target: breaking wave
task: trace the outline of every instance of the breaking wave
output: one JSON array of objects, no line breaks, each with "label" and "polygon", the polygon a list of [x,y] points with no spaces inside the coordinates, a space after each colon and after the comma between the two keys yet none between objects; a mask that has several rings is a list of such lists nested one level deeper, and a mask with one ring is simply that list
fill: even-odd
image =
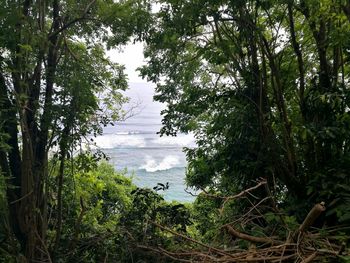
[{"label": "breaking wave", "polygon": [[145,164],[139,167],[139,169],[143,169],[147,171],[145,172],[155,172],[159,171],[168,170],[177,167],[180,163],[180,161],[178,157],[174,156],[167,156],[164,158],[159,162],[156,161],[156,160],[149,158],[147,159]]}]

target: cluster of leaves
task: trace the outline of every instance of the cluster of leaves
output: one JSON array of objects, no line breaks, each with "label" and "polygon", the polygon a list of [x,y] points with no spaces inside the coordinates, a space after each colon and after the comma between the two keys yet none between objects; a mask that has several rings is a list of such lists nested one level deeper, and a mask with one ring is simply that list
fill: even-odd
[{"label": "cluster of leaves", "polygon": [[160,224],[180,233],[188,233],[189,229],[186,229],[192,225],[191,212],[189,205],[174,202],[170,203],[166,202],[163,197],[153,190],[141,188],[137,188],[132,191],[133,200],[131,208],[122,218],[122,225],[127,231],[128,235],[126,236],[121,244],[130,244],[132,249],[126,254],[124,254],[124,259],[127,263],[132,258],[135,260],[144,260],[141,262],[167,262],[166,259],[156,259],[152,253],[150,254],[143,248],[138,247],[138,245],[153,247],[159,247],[175,249],[182,247],[182,240],[170,237],[161,231],[154,223]]},{"label": "cluster of leaves", "polygon": [[140,69],[143,76],[157,84],[155,99],[168,104],[163,113],[163,123],[162,134],[174,135],[178,132],[192,132],[195,136],[198,148],[186,150],[188,162],[187,183],[191,186],[211,189],[228,195],[246,188],[260,176],[268,180],[273,192],[290,211],[297,213],[300,221],[315,202],[324,201],[337,209],[329,213],[338,215],[333,218],[329,217],[329,223],[339,220],[345,223],[350,207],[339,200],[347,200],[349,193],[348,179],[338,183],[339,178],[346,178],[350,154],[349,141],[349,39],[350,26],[349,13],[349,4],[344,2],[325,1],[213,1],[209,0],[189,1],[164,1],[160,4],[160,11],[155,14],[152,28],[146,38],[147,47],[145,53],[148,63]]},{"label": "cluster of leaves", "polygon": [[[123,172],[116,172],[112,166],[105,161],[96,161],[93,155],[78,156],[71,161],[67,161],[65,173],[70,175],[64,180],[63,195],[63,207],[62,214],[63,222],[62,232],[58,247],[52,252],[52,256],[60,262],[108,262],[126,262],[142,260],[148,262],[155,262],[157,256],[147,253],[137,245],[170,247],[174,249],[181,244],[180,240],[174,240],[155,227],[151,222],[157,222],[176,231],[187,233],[187,229],[192,223],[191,218],[190,207],[175,202],[171,203],[166,202],[163,197],[152,189],[137,188]],[[50,182],[49,191],[50,195],[49,208],[50,218],[48,228],[48,247],[54,247],[56,234],[56,226],[58,218],[57,211],[57,176],[59,168],[54,158],[51,162],[52,175]]]},{"label": "cluster of leaves", "polygon": [[[243,190],[260,176],[266,178],[280,208],[296,216],[283,218],[292,225],[303,218],[315,202],[325,201],[329,208],[324,221],[329,224],[350,222],[349,190],[350,136],[349,50],[350,44],[350,5],[347,1],[313,0],[290,1],[170,0],[157,1],[157,12],[153,12],[150,0],[107,1],[97,0],[72,1],[56,0],[42,1],[5,1],[0,7],[0,168],[1,175],[0,204],[5,212],[3,225],[18,239],[21,251],[29,261],[55,260],[84,262],[92,259],[97,262],[123,260],[152,259],[137,245],[171,247],[181,246],[180,242],[165,235],[151,222],[157,222],[181,233],[186,233],[190,224],[193,234],[215,243],[221,225],[245,212],[251,205],[249,201],[227,203],[224,214],[218,215],[220,202],[199,197],[194,205],[193,220],[189,208],[182,204],[168,204],[156,193],[147,189],[136,189],[129,181],[105,164],[96,165],[104,154],[84,155],[72,159],[73,151],[82,139],[100,134],[104,126],[122,117],[121,104],[126,101],[119,92],[128,86],[123,66],[113,63],[106,57],[104,49],[127,43],[130,38],[146,41],[147,65],[141,68],[141,74],[157,84],[155,100],[166,103],[161,134],[175,135],[179,132],[193,132],[198,147],[186,150],[188,162],[187,185],[205,189],[209,193],[226,196]],[[259,228],[247,227],[246,231],[260,235],[271,232],[276,218],[265,209],[266,220],[254,224]],[[48,165],[48,153],[56,150],[52,164]]]},{"label": "cluster of leaves", "polygon": [[[65,180],[63,190],[63,208],[62,212],[63,224],[62,233],[58,248],[54,253],[63,261],[69,259],[69,260],[78,259],[86,257],[96,258],[100,252],[110,249],[107,243],[111,237],[111,233],[115,233],[121,215],[129,209],[131,201],[130,193],[134,186],[132,184],[130,179],[114,171],[113,167],[104,162],[99,164],[91,165],[95,162],[93,158],[85,158],[85,164],[89,160],[91,164],[77,170],[79,158],[67,164],[66,173],[71,175]],[[49,236],[53,245],[56,236],[57,212],[56,204],[57,194],[56,177],[52,177],[49,191],[51,197],[49,209],[52,216],[49,222]],[[53,167],[53,174],[57,168]]]},{"label": "cluster of leaves", "polygon": [[139,40],[150,18],[150,5],[145,1],[111,1],[90,0],[76,1],[54,0],[55,1],[42,0],[38,1],[4,1],[0,7],[0,24],[2,29],[0,36],[0,167],[6,178],[6,195],[9,206],[8,211],[11,222],[11,231],[20,242],[22,252],[28,261],[49,260],[51,247],[45,245],[46,231],[49,219],[46,213],[49,199],[48,192],[44,189],[48,175],[48,155],[53,152],[59,163],[57,179],[57,196],[53,199],[57,204],[49,203],[57,210],[51,212],[58,215],[56,227],[57,236],[54,247],[58,247],[63,229],[61,214],[65,206],[62,198],[65,181],[70,179],[65,172],[67,166],[66,161],[73,154],[71,150],[82,144],[82,140],[88,140],[102,132],[102,127],[123,117],[121,106],[126,100],[120,93],[127,88],[127,80],[123,66],[112,62],[106,55],[106,47],[110,48],[127,43],[132,36]]}]

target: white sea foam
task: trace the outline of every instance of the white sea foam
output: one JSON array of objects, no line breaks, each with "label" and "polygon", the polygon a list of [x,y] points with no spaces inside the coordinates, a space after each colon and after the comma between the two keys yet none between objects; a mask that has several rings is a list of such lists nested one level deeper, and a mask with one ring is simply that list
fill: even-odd
[{"label": "white sea foam", "polygon": [[123,132],[117,132],[114,134],[121,135],[127,135],[130,133],[127,131]]},{"label": "white sea foam", "polygon": [[139,131],[120,131],[122,132],[117,132],[114,134],[119,135],[130,135],[141,134],[141,132]]},{"label": "white sea foam", "polygon": [[145,141],[143,137],[139,136],[131,136],[119,134],[120,135],[111,134],[107,134],[105,135],[99,136],[95,138],[94,137],[94,141],[98,147],[105,149],[110,149],[120,147],[134,147],[138,148],[145,147]]},{"label": "white sea foam", "polygon": [[191,147],[195,146],[195,140],[193,135],[191,134],[187,134],[185,135],[178,135],[177,137],[167,136],[163,136],[156,139],[156,143],[162,145],[169,145],[185,147]]},{"label": "white sea foam", "polygon": [[164,158],[158,163],[153,159],[149,157],[147,159],[145,164],[139,167],[141,168],[138,169],[143,169],[147,171],[145,172],[154,172],[159,171],[168,170],[175,167],[180,163],[179,158],[175,156],[169,155]]}]

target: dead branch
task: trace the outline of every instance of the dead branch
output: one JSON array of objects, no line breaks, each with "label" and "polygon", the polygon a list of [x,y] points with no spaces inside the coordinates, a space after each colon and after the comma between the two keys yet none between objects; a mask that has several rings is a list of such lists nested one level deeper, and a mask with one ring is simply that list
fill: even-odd
[{"label": "dead branch", "polygon": [[322,202],[320,203],[315,205],[310,211],[303,222],[300,226],[298,230],[299,233],[305,232],[315,221],[320,215],[320,214],[326,210],[324,202]]},{"label": "dead branch", "polygon": [[215,198],[217,198],[225,200],[224,203],[225,203],[230,200],[239,198],[247,194],[263,185],[264,185],[267,183],[266,179],[262,179],[258,184],[252,187],[242,191],[239,193],[235,195],[231,196],[221,196],[208,193],[205,189],[201,189],[204,195],[208,197]]},{"label": "dead branch", "polygon": [[314,253],[310,255],[302,261],[300,262],[303,263],[308,263],[313,261],[316,257],[317,256],[317,252],[314,252]]},{"label": "dead branch", "polygon": [[191,260],[181,259],[173,256],[167,251],[163,249],[162,250],[155,248],[147,246],[141,245],[137,245],[138,248],[149,250],[156,252],[165,256],[176,261],[181,262],[191,262],[189,263],[194,262]]},{"label": "dead branch", "polygon": [[228,253],[224,251],[213,247],[205,244],[203,243],[188,237],[182,234],[176,232],[155,222],[152,221],[151,223],[159,228],[177,236],[178,236],[193,243],[197,244],[206,248],[219,254],[224,255],[231,257],[231,254]]},{"label": "dead branch", "polygon": [[224,227],[227,231],[228,233],[237,238],[241,239],[255,243],[262,243],[274,245],[275,244],[283,244],[283,242],[269,238],[261,237],[257,237],[242,233],[236,230],[231,226],[229,225],[225,225]]},{"label": "dead branch", "polygon": [[[286,227],[286,236],[283,240],[273,236],[261,237],[250,235],[239,231],[230,224],[226,224],[221,227],[229,234],[237,239],[244,240],[256,244],[263,244],[263,246],[254,246],[248,250],[236,249],[238,247],[232,247],[228,250],[220,249],[201,242],[154,222],[150,223],[161,229],[193,244],[199,245],[199,250],[193,250],[193,246],[189,246],[187,250],[169,251],[164,248],[139,245],[137,247],[151,251],[162,255],[170,259],[180,262],[191,262],[195,263],[204,262],[224,262],[228,263],[239,262],[273,262],[277,263],[298,261],[304,263],[312,262],[319,259],[327,259],[339,257],[339,251],[343,252],[344,250],[336,240],[331,240],[314,232],[310,233],[307,231],[319,216],[325,209],[324,204],[320,203],[315,205],[310,211],[303,222],[295,233],[290,232],[282,219],[281,224]],[[256,217],[255,212],[258,211],[259,217],[264,217],[258,210],[265,201],[271,198],[271,195],[259,201],[256,205],[252,203],[252,207],[249,212],[240,217],[240,223],[244,225],[246,218]],[[266,184],[266,181],[260,181],[257,185],[246,190],[236,195],[227,197],[222,197],[206,193],[203,193],[210,197],[225,199],[224,205],[227,200],[241,197],[262,185]],[[269,208],[279,215],[275,207]],[[239,223],[239,221],[234,222]]]}]

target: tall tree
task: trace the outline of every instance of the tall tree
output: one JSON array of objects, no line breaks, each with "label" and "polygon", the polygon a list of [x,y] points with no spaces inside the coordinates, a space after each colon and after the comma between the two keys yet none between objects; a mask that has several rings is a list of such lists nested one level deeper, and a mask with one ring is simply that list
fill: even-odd
[{"label": "tall tree", "polygon": [[[209,187],[225,192],[246,187],[252,180],[261,176],[266,177],[277,193],[285,193],[293,199],[314,201],[321,199],[334,205],[339,199],[340,192],[347,196],[348,179],[339,187],[333,183],[344,177],[350,155],[348,144],[350,135],[346,130],[349,124],[349,98],[348,87],[349,71],[348,54],[350,26],[347,16],[347,7],[338,1],[225,1],[200,0],[196,1],[161,1],[161,6],[147,40],[146,54],[149,63],[141,69],[143,75],[158,84],[155,99],[168,104],[163,113],[163,126],[162,133],[175,135],[178,131],[195,133],[198,148],[186,150],[188,159],[187,183],[200,188]],[[338,218],[349,214],[349,207],[338,214]]]},{"label": "tall tree", "polygon": [[47,259],[50,255],[46,241],[47,225],[47,205],[48,155],[55,145],[59,146],[61,170],[58,180],[58,219],[56,233],[56,244],[59,243],[62,221],[60,215],[62,208],[62,183],[64,176],[64,162],[67,157],[69,147],[77,143],[82,136],[101,132],[101,125],[114,120],[118,115],[119,105],[124,101],[118,90],[125,89],[127,85],[122,67],[109,61],[103,52],[106,44],[110,47],[126,43],[132,34],[137,39],[147,23],[149,5],[141,1],[110,1],[88,0],[84,1],[42,0],[4,1],[0,8],[0,22],[2,29],[0,39],[0,96],[1,106],[0,134],[6,134],[6,148],[0,147],[0,166],[8,181],[7,197],[13,233],[20,242],[24,254],[29,262]]}]

